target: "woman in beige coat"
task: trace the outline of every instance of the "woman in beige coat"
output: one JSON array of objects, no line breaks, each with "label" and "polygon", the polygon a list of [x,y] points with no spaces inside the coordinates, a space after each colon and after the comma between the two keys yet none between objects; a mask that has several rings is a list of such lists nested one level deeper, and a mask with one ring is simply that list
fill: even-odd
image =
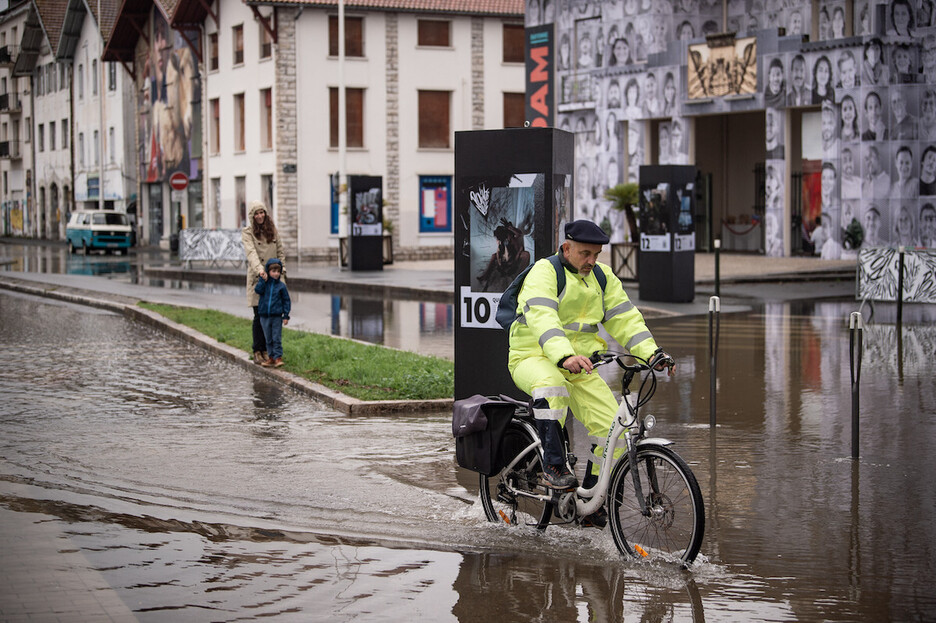
[{"label": "woman in beige coat", "polygon": [[268,259],[277,258],[284,264],[281,279],[285,283],[285,260],[282,242],[265,205],[260,201],[252,201],[249,207],[248,224],[242,231],[242,240],[246,254],[247,266],[246,290],[248,303],[253,309],[253,354],[255,363],[260,364],[268,359],[266,344],[258,312],[259,296],[254,289],[260,277],[266,278],[264,267]]}]

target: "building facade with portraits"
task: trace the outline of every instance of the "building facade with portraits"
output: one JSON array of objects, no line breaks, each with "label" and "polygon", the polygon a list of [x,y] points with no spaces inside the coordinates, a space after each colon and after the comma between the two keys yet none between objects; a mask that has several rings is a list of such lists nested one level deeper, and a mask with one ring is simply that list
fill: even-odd
[{"label": "building facade with portraits", "polygon": [[604,190],[621,182],[638,181],[641,165],[694,164],[699,172],[696,185],[696,248],[706,250],[719,238],[724,249],[762,253],[771,256],[810,254],[829,259],[853,258],[859,248],[871,246],[936,246],[936,12],[929,0],[608,0],[533,0],[527,3],[526,30],[546,29],[552,39],[553,91],[551,124],[575,134],[574,212],[607,227],[619,242],[627,238],[627,225],[604,197]]}]

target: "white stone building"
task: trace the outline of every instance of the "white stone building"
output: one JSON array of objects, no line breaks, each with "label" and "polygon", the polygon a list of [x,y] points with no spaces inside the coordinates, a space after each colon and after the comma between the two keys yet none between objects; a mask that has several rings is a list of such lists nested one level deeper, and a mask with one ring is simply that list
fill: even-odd
[{"label": "white stone building", "polygon": [[104,39],[112,26],[112,19],[108,19],[108,7],[116,9],[116,3],[110,1],[101,3],[103,37],[98,27],[97,3],[81,0],[68,3],[58,51],[59,58],[69,63],[74,84],[72,89],[74,118],[72,131],[74,164],[74,197],[76,208],[95,209],[99,208],[133,212],[137,189],[137,156],[133,148],[134,123],[133,84],[125,68],[118,63],[102,62]]},{"label": "white stone building", "polygon": [[3,222],[0,230],[5,235],[36,235],[38,220],[33,201],[32,176],[32,163],[30,85],[29,72],[23,70],[20,60],[20,41],[28,19],[37,20],[31,2],[21,2],[0,12],[0,213]]},{"label": "white stone building", "polygon": [[[336,258],[339,244],[338,215],[332,190],[332,175],[342,169],[338,147],[338,76],[337,5],[336,1],[288,3],[217,0],[210,5],[192,0],[171,3],[126,0],[105,53],[105,59],[134,64],[138,91],[149,88],[142,78],[150,52],[133,27],[156,33],[161,19],[172,25],[173,55],[180,51],[180,40],[193,51],[198,99],[187,100],[203,123],[190,131],[189,192],[177,206],[190,224],[231,229],[242,226],[249,201],[259,198],[269,203],[291,257],[300,252],[303,258]],[[385,221],[391,224],[397,258],[450,257],[453,252],[452,209],[455,131],[523,124],[523,3],[515,0],[474,3],[453,1],[405,3],[382,1],[347,5],[344,83],[347,89],[347,141],[346,174],[382,176]],[[167,218],[159,244],[177,230],[178,221],[167,209],[168,178],[155,167],[141,185],[144,202],[147,216]],[[153,118],[158,98],[141,99],[140,119]],[[143,153],[156,154],[151,134],[138,137]],[[204,215],[191,202],[204,196]],[[133,22],[146,13],[147,24]]]},{"label": "white stone building", "polygon": [[28,20],[22,36],[20,51],[23,69],[31,72],[30,102],[32,110],[32,155],[34,159],[35,199],[37,219],[36,237],[47,239],[64,239],[67,216],[71,208],[70,195],[73,185],[69,131],[71,126],[69,64],[56,61],[56,50],[59,40],[64,5],[34,3],[38,20]]}]

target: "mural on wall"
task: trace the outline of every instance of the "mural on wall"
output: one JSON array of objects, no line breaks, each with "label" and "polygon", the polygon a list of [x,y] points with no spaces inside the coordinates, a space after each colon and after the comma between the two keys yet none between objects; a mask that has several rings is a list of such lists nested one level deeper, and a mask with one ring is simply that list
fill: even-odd
[{"label": "mural on wall", "polygon": [[[607,0],[527,0],[526,26],[555,24],[556,126],[575,134],[574,213],[606,227],[617,240],[622,224],[604,197],[604,190],[618,182],[637,181],[640,164],[689,162],[689,116],[702,113],[697,104],[686,105],[695,98],[714,98],[715,104],[705,114],[729,111],[722,94],[755,93],[765,111],[765,252],[773,257],[784,254],[786,176],[802,172],[785,170],[784,124],[788,107],[808,107],[821,115],[821,150],[809,190],[810,204],[797,228],[803,244],[796,246],[825,258],[855,257],[859,248],[898,244],[933,246],[928,216],[936,202],[936,12],[928,2],[853,0],[849,26],[847,0],[819,0],[815,24],[810,0]],[[754,35],[760,30],[784,27],[781,52],[765,53]],[[701,38],[721,33],[724,7],[727,30],[737,33],[730,47],[712,47]],[[815,46],[815,42],[847,40],[848,45]],[[811,35],[811,45],[802,47],[796,35]]]},{"label": "mural on wall", "polygon": [[[858,274],[857,295],[858,299],[867,299],[879,301],[897,301],[899,267],[899,254],[896,248],[863,248],[858,255]],[[936,249],[907,250],[904,255],[904,265],[903,302],[936,303]]]},{"label": "mural on wall", "polygon": [[171,174],[178,171],[193,179],[198,178],[201,143],[200,115],[197,108],[201,100],[201,86],[196,56],[185,39],[195,42],[201,41],[196,30],[184,38],[182,33],[170,28],[158,7],[153,5],[149,39],[151,44],[146,57],[138,88],[140,119],[141,175],[143,180],[149,183],[166,181]]},{"label": "mural on wall", "polygon": [[[933,247],[936,227],[936,53],[936,29],[933,12],[926,7],[908,12],[906,2],[888,3],[856,3],[856,28],[865,33],[859,46],[766,56],[762,62],[769,68],[764,94],[768,115],[791,106],[818,106],[821,117],[822,165],[803,162],[802,248],[826,259],[854,258],[859,249],[883,246]],[[824,3],[820,13],[820,32],[838,32],[838,3]],[[770,140],[768,121],[767,162],[777,152]],[[767,243],[779,255],[783,251]],[[824,26],[826,12],[831,21]]]}]

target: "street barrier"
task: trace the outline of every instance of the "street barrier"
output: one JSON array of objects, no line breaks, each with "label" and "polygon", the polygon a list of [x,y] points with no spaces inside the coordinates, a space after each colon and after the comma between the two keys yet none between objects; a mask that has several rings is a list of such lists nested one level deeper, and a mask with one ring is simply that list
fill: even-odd
[{"label": "street barrier", "polygon": [[[860,250],[858,258],[857,274],[857,299],[864,300],[897,302],[920,303],[936,303],[936,249],[920,249],[906,248],[902,254],[898,248],[886,247],[875,247]],[[903,269],[899,266],[903,258]]]},{"label": "street barrier", "polygon": [[179,231],[179,260],[185,263],[186,268],[190,268],[193,261],[203,261],[208,262],[210,266],[217,266],[224,262],[231,262],[237,265],[246,264],[246,257],[241,238],[241,231],[236,229],[227,230],[222,229],[187,228]]}]

